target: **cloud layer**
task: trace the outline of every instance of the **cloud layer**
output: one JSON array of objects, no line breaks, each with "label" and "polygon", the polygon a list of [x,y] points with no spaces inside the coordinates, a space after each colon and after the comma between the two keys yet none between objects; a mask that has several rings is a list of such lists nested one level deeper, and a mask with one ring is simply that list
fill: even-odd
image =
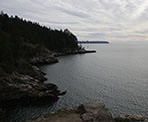
[{"label": "cloud layer", "polygon": [[16,1],[10,0],[1,0],[0,5],[1,10],[10,14],[15,15],[34,21],[38,22],[44,25],[59,29],[69,28],[70,30],[78,36],[79,40],[98,40],[121,41],[141,41],[148,40],[148,0],[82,0],[84,1],[76,0],[14,0]]}]

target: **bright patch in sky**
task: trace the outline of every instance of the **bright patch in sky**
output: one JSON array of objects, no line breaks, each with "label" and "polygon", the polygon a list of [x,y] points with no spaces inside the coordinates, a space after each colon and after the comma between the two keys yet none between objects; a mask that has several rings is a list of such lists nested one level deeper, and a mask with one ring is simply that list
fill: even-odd
[{"label": "bright patch in sky", "polygon": [[67,28],[75,34],[76,34],[79,40],[98,40],[121,41],[148,41],[148,0],[0,0],[0,8],[5,12],[11,15],[17,15],[23,18],[38,22],[43,25],[53,28],[59,29],[63,29]]}]

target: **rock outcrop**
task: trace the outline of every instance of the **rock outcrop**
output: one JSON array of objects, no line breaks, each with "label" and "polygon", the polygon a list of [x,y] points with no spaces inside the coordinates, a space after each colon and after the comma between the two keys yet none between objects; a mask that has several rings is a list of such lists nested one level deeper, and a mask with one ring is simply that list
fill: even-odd
[{"label": "rock outcrop", "polygon": [[[57,86],[53,84],[46,84],[42,82],[35,78],[28,75],[18,74],[20,73],[15,72],[13,73],[7,77],[1,79],[0,92],[0,107],[7,107],[11,105],[12,106],[20,104],[29,104],[33,103],[33,105],[38,104],[38,103],[45,104],[45,101],[50,102],[53,100],[57,100],[59,95],[64,94],[59,91]],[[19,102],[16,101],[20,100],[19,101]]]},{"label": "rock outcrop", "polygon": [[140,115],[129,115],[121,116],[114,118],[112,116],[111,112],[106,108],[104,104],[98,102],[95,102],[87,104],[82,104],[79,106],[75,108],[67,109],[63,109],[56,112],[52,112],[47,114],[48,115],[43,115],[38,118],[27,121],[28,122],[148,122],[148,117]]},{"label": "rock outcrop", "polygon": [[[55,56],[67,55],[72,54],[79,54],[83,53],[96,52],[94,51],[87,51],[83,49],[79,50],[67,50],[66,52],[58,53],[53,52],[43,47],[39,47],[41,48],[38,48],[38,52],[28,61],[23,60],[21,66],[15,71],[10,74],[5,73],[0,67],[0,74],[3,76],[0,76],[0,107],[8,107],[6,106],[11,105],[13,106],[18,104],[24,101],[29,101],[24,103],[28,104],[35,102],[33,103],[41,103],[38,101],[43,101],[44,98],[44,102],[47,101],[57,100],[59,95],[63,95],[67,92],[60,92],[55,84],[45,84],[44,81],[48,79],[45,77],[45,73],[41,71],[38,67],[39,66],[49,64],[57,63],[59,61],[58,60]],[[19,99],[19,103],[17,102]],[[44,103],[42,102],[42,104],[46,104]]]},{"label": "rock outcrop", "polygon": [[26,104],[31,105],[31,103],[33,103],[32,106],[38,103],[41,104],[45,104],[45,100],[48,103],[57,100],[59,95],[62,95],[66,92],[62,92],[62,93],[59,91],[57,86],[53,84],[48,84],[44,83],[45,79],[46,81],[47,79],[44,72],[42,72],[38,66],[49,64],[56,63],[58,62],[57,58],[54,57],[51,51],[43,47],[41,49],[41,46],[38,50],[38,52],[29,60],[31,61],[25,60],[22,61],[21,67],[17,68],[16,71],[13,72],[8,74],[3,71],[1,67],[0,70],[0,108],[5,108],[11,105],[12,106],[14,106],[20,104]]},{"label": "rock outcrop", "polygon": [[83,104],[78,107],[78,109],[80,112],[80,118],[85,122],[113,122],[113,120],[112,115],[109,111],[105,106],[105,105],[101,103],[95,102],[96,103],[87,104]]},{"label": "rock outcrop", "polygon": [[114,120],[111,114],[107,108],[106,108],[104,104],[97,102],[93,102],[95,103],[83,104],[76,108],[71,109],[67,109],[59,110],[58,112],[52,113],[47,114],[49,115],[42,116],[36,119],[29,121],[30,122],[114,122]]},{"label": "rock outcrop", "polygon": [[36,65],[43,65],[57,63],[58,62],[57,58],[56,58],[52,56],[48,56],[44,57],[45,56],[38,56],[40,57],[35,57],[31,60],[31,64]]},{"label": "rock outcrop", "polygon": [[53,54],[53,52],[48,50],[49,49],[44,48],[40,48],[40,52],[35,55],[30,61],[31,64],[36,65],[44,65],[56,63],[58,62],[58,60]]}]

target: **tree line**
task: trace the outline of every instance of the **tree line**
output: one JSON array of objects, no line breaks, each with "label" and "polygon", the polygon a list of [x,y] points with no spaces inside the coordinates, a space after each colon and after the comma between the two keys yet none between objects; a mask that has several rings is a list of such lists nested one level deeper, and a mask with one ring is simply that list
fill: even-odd
[{"label": "tree line", "polygon": [[74,50],[79,48],[78,43],[77,37],[73,34],[67,29],[63,30],[54,30],[50,28],[43,26],[39,25],[39,24],[34,22],[28,21],[17,16],[8,16],[8,14],[1,12],[0,17],[0,70],[2,69],[6,71],[6,72],[13,71],[15,67],[19,65],[21,61],[23,62],[32,57],[39,51],[40,47],[44,47],[52,51],[58,52],[62,52],[66,50]]}]

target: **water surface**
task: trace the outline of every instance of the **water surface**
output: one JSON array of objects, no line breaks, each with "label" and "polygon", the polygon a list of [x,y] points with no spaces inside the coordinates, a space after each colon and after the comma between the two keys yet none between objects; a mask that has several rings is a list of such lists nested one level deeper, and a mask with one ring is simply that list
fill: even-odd
[{"label": "water surface", "polygon": [[15,121],[21,122],[24,120],[41,115],[41,114],[45,114],[50,111],[54,111],[61,108],[79,105],[80,103],[98,101],[105,103],[107,107],[111,110],[115,117],[121,114],[137,114],[148,115],[148,42],[124,42],[122,43],[112,43],[103,45],[101,44],[92,45],[94,44],[87,45],[83,45],[87,48],[92,49],[96,49],[97,53],[86,54],[65,56],[59,57],[59,63],[42,67],[42,70],[47,73],[48,82],[52,83],[57,84],[60,90],[67,90],[67,94],[62,97],[52,106],[48,106],[48,105],[40,107],[27,107],[15,108],[14,110],[10,110],[10,113],[6,113],[8,114],[6,121],[17,122]]},{"label": "water surface", "polygon": [[95,45],[92,44],[88,45],[83,45],[87,48],[92,49],[96,49],[97,53],[90,54],[78,55],[64,56],[59,58],[60,62],[57,64],[46,66],[43,69],[43,71],[47,72],[47,76],[50,82],[54,83],[58,85],[60,89],[67,90],[67,94],[58,101],[52,108],[54,110],[65,107],[70,106],[74,106],[84,102],[89,102],[97,100],[104,102],[107,106],[113,113],[116,117],[120,114],[139,114],[148,115],[148,55],[148,43],[146,42],[138,43],[140,42],[131,42],[129,43],[112,43],[108,45],[103,45],[99,44]]}]

